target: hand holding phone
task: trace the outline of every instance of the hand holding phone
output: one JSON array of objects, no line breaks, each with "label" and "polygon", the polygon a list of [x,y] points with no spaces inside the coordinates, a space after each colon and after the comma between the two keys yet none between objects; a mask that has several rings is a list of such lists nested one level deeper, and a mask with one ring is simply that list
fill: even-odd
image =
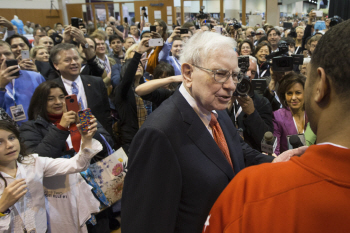
[{"label": "hand holding phone", "polygon": [[157,38],[155,39],[150,39],[148,44],[149,44],[150,47],[159,46],[163,46],[163,39],[161,38]]},{"label": "hand holding phone", "polygon": [[77,96],[74,94],[70,95],[67,95],[65,98],[66,105],[67,111],[73,111],[77,113],[80,109],[79,104],[77,100]]},{"label": "hand holding phone", "polygon": [[[12,66],[16,66],[18,67],[18,61],[15,59],[10,59],[12,60],[7,60],[5,61],[7,68],[11,67]],[[18,71],[13,73],[11,72],[10,71],[11,75],[8,76],[15,77],[13,76],[18,76],[20,75],[19,70],[19,67],[18,70]],[[14,68],[10,69],[13,71],[12,69],[16,69]]]},{"label": "hand holding phone", "polygon": [[91,121],[93,118],[93,116],[91,112],[90,108],[88,108],[84,110],[78,112],[78,116],[80,121],[82,131],[85,132],[87,132],[89,129],[90,123],[91,125]]},{"label": "hand holding phone", "polygon": [[30,58],[29,54],[29,50],[23,50],[22,49],[21,54],[22,59],[29,59]]}]

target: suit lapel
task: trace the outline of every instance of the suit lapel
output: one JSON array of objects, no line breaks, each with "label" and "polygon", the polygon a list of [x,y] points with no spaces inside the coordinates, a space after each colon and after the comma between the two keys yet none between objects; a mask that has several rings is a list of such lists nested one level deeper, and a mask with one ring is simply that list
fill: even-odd
[{"label": "suit lapel", "polygon": [[85,79],[87,78],[82,75],[80,75],[83,85],[85,94],[87,101],[87,105],[91,104],[94,101],[92,100],[93,96],[91,94],[91,85],[88,80]]},{"label": "suit lapel", "polygon": [[291,111],[287,109],[283,109],[283,113],[282,116],[283,122],[288,136],[289,135],[293,135],[298,134],[297,129],[296,130],[293,118]]},{"label": "suit lapel", "polygon": [[202,151],[204,155],[210,159],[213,163],[227,175],[230,180],[234,177],[234,173],[231,167],[227,161],[225,157],[201,120],[179,91],[176,91],[173,96],[173,101],[180,111],[184,121],[190,125],[187,132],[188,137],[192,140],[195,145]]}]

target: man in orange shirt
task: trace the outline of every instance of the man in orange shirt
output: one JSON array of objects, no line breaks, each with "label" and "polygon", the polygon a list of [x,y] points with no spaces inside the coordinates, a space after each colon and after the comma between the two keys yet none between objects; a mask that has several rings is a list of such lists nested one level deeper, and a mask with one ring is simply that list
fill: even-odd
[{"label": "man in orange shirt", "polygon": [[348,40],[350,33],[350,21],[348,20],[331,28],[322,38],[314,51],[308,71],[308,78],[306,82],[305,100],[306,110],[313,131],[317,136],[317,145],[309,147],[301,157],[294,157],[288,162],[276,164],[265,164],[244,169],[236,176],[219,197],[212,209],[203,228],[203,233],[236,232],[250,232],[286,233],[293,232],[303,233],[316,232],[350,232],[350,226],[350,149],[349,133],[350,129],[349,107],[350,81],[348,76],[350,72],[350,54],[348,50]]}]

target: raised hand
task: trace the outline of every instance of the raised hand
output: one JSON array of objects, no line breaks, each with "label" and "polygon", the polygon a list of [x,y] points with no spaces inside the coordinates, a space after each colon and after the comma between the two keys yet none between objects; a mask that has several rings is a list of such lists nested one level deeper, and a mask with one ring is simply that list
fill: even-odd
[{"label": "raised hand", "polygon": [[25,180],[26,179],[20,179],[16,180],[7,186],[4,190],[0,199],[0,212],[4,212],[9,208],[15,204],[20,198],[24,196],[27,191],[26,189],[27,187]]},{"label": "raised hand", "polygon": [[13,66],[7,67],[6,64],[6,59],[4,59],[1,65],[0,72],[0,88],[5,88],[7,84],[13,80],[14,79],[18,78],[20,76],[12,76],[12,75],[20,70],[18,66]]}]

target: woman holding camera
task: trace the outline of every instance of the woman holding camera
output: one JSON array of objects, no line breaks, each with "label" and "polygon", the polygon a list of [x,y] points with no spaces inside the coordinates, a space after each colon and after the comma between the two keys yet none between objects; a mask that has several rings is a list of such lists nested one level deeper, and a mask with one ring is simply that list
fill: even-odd
[{"label": "woman holding camera", "polygon": [[[76,129],[76,125],[78,121],[76,112],[66,110],[65,97],[67,94],[64,87],[52,81],[47,81],[38,86],[34,93],[29,106],[28,113],[29,121],[22,125],[20,129],[21,138],[24,138],[24,144],[30,153],[36,153],[41,157],[59,158],[65,156],[73,157],[78,152],[81,145],[81,134]],[[64,231],[71,232],[87,232],[85,222],[91,217],[91,213],[89,209],[83,207],[84,203],[95,203],[97,200],[91,192],[91,188],[85,181],[80,174],[70,174],[72,175],[45,178],[43,182],[46,196],[49,225],[52,233]],[[93,162],[100,160],[108,156],[105,140],[113,147],[113,142],[110,136],[98,122],[96,122],[97,126],[94,138],[103,145],[103,149],[94,158]],[[88,229],[98,228],[102,232],[107,232],[108,226],[108,217],[102,212],[96,216],[97,220],[97,226],[88,224]],[[106,224],[106,231],[103,230]],[[55,215],[56,212],[60,214]],[[101,226],[99,225],[102,220]]]},{"label": "woman holding camera", "polygon": [[273,112],[274,136],[277,138],[277,146],[275,152],[276,156],[288,150],[288,145],[287,136],[289,135],[304,134],[308,121],[305,111],[304,96],[304,92],[305,76],[292,72],[283,77],[283,78],[280,82],[279,87],[277,93],[283,108]]}]

